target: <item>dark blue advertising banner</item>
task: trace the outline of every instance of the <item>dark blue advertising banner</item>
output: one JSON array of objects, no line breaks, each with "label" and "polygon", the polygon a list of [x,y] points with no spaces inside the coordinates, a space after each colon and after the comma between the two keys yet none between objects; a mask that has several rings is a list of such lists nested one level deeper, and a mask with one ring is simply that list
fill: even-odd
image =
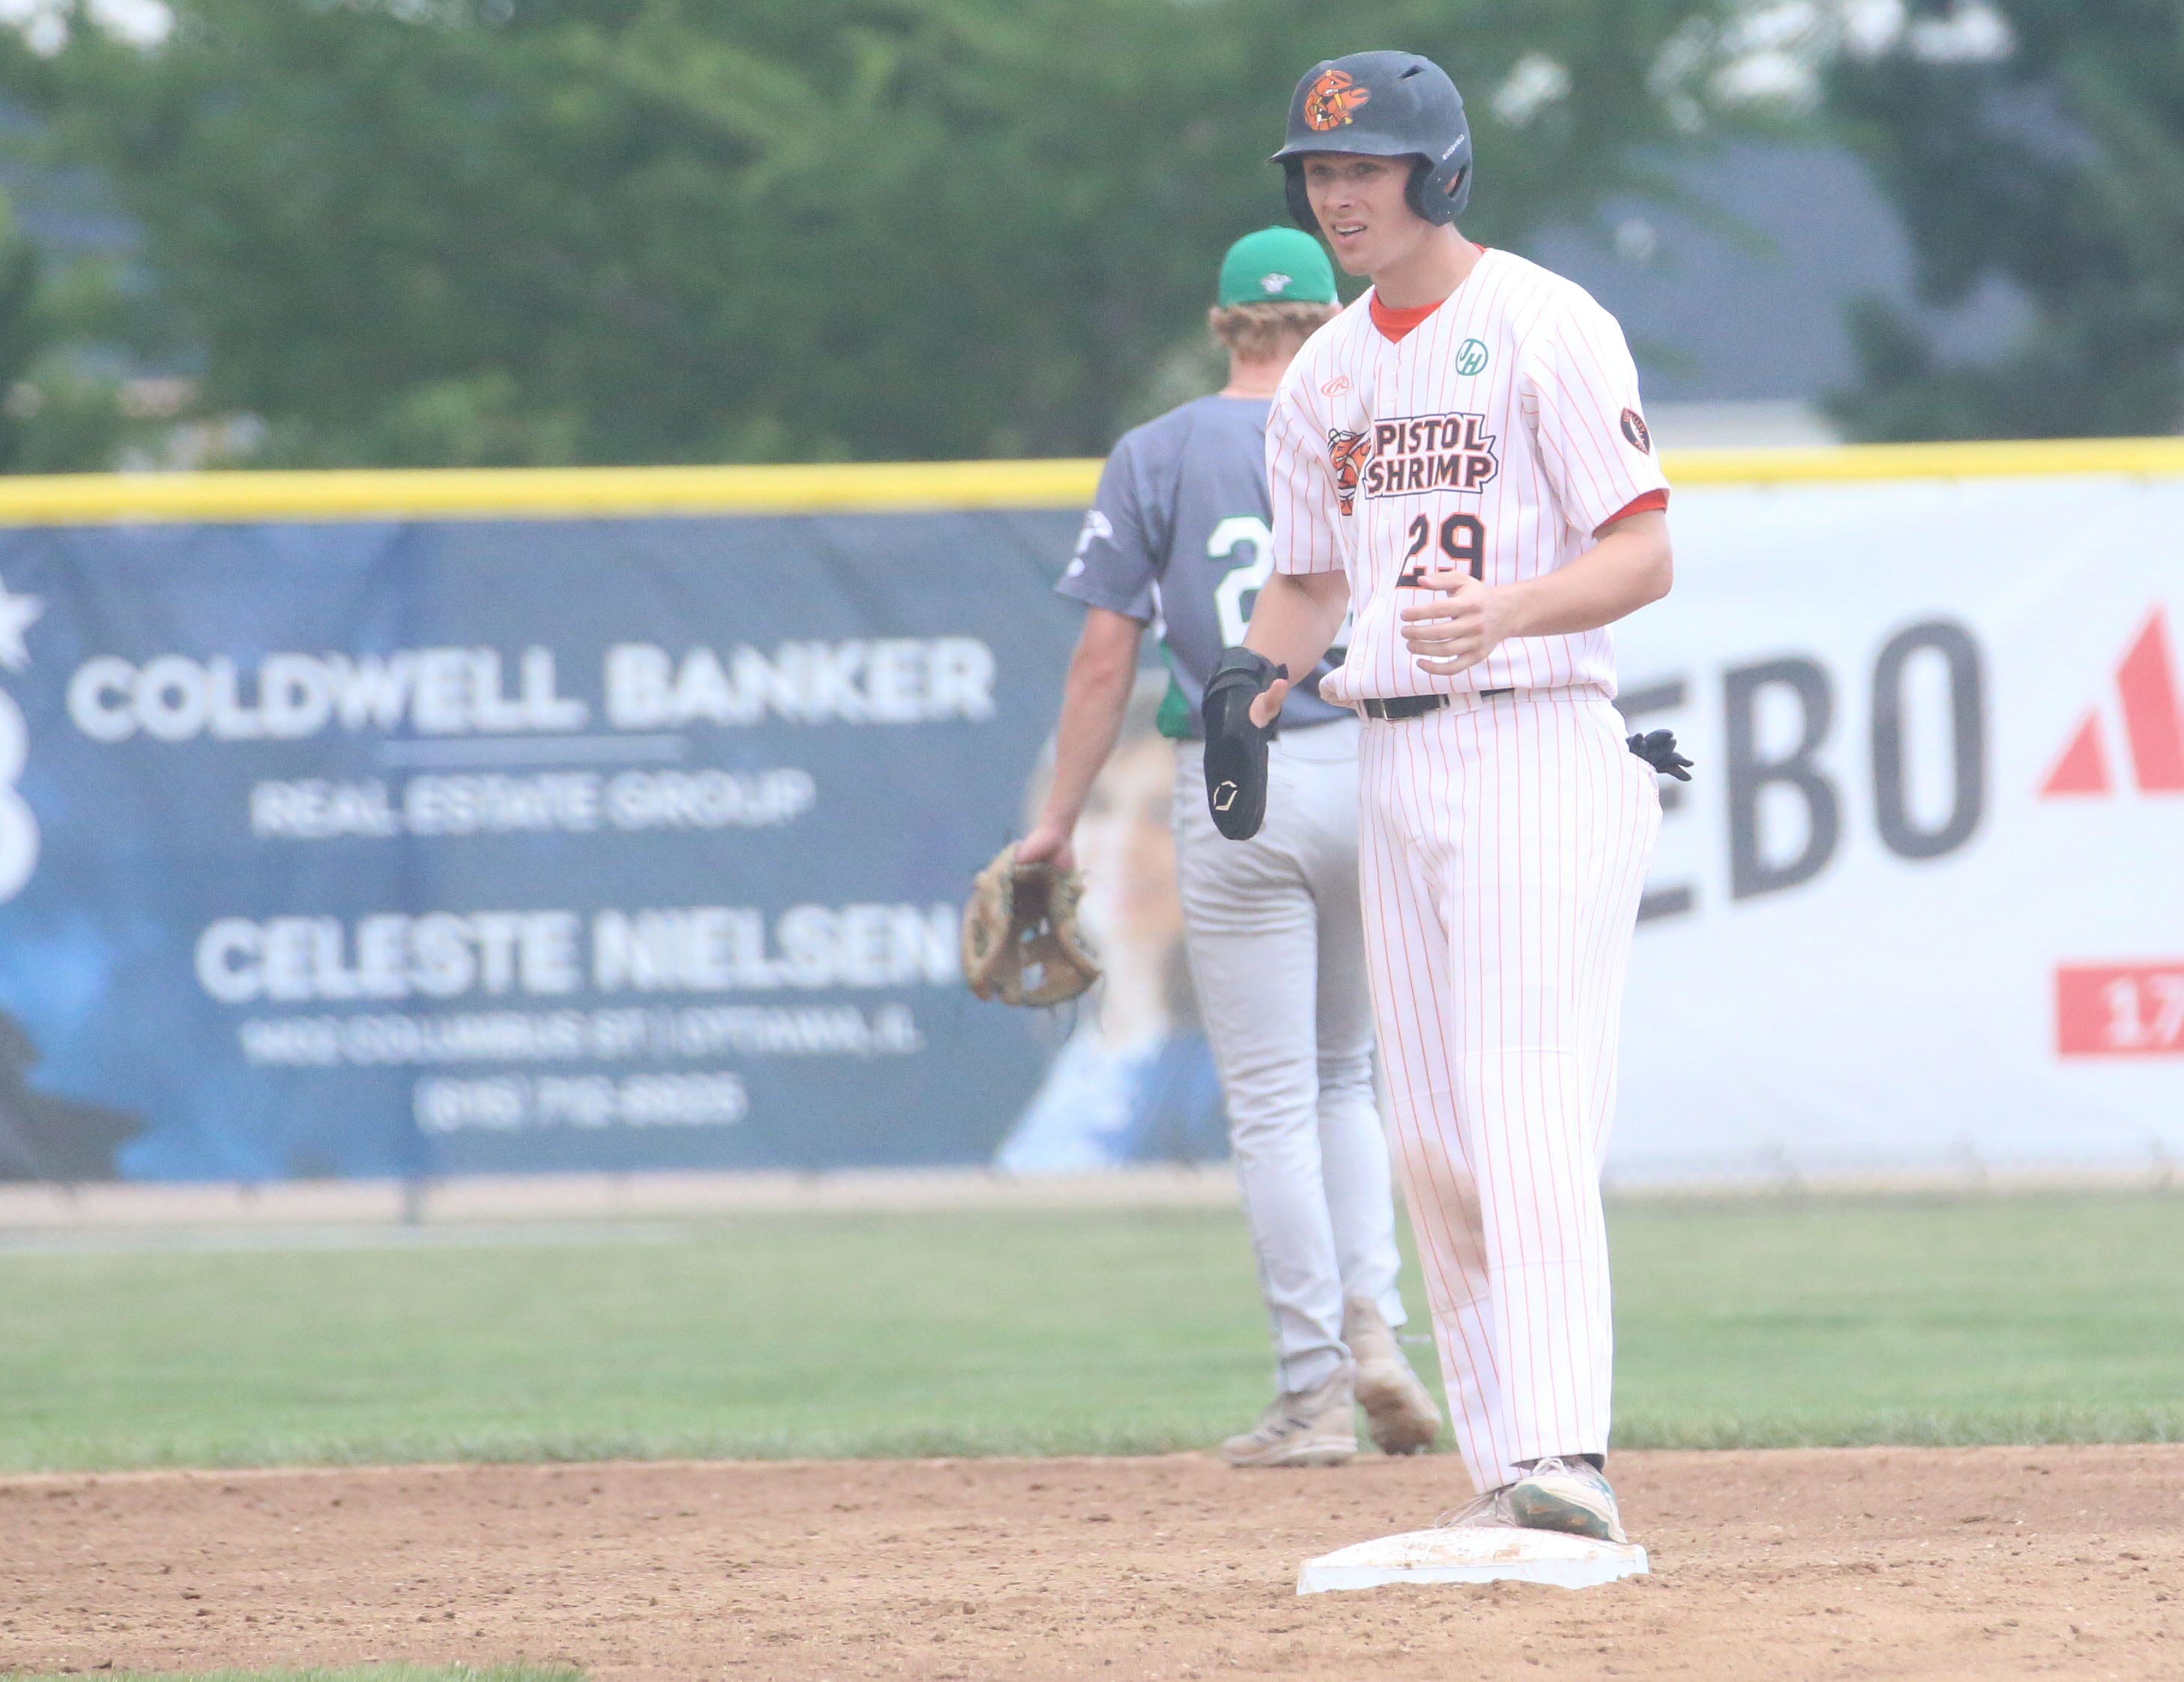
[{"label": "dark blue advertising banner", "polygon": [[[801,1168],[990,1161],[1034,1103],[1070,1028],[971,1000],[958,980],[958,920],[972,872],[1024,823],[1078,616],[1050,589],[1077,534],[1070,511],[353,523],[78,525],[0,532],[0,1178],[187,1179],[660,1168]],[[1173,1044],[1166,1046],[1168,1141],[1207,1124],[1205,1094],[1175,1100]],[[1112,1096],[1119,1076],[1102,1062],[1071,1078]],[[1155,826],[1166,784],[1137,791]]]}]

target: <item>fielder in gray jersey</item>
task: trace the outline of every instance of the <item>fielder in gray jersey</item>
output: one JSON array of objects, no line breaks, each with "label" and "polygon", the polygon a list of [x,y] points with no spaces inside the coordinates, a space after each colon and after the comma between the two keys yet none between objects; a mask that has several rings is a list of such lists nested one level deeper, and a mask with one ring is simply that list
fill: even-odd
[{"label": "fielder in gray jersey", "polygon": [[1073,867],[1070,838],[1093,783],[1116,742],[1147,623],[1157,625],[1172,677],[1160,727],[1178,742],[1173,820],[1190,972],[1226,1094],[1231,1139],[1278,1353],[1277,1397],[1254,1429],[1222,1445],[1234,1466],[1339,1465],[1357,1451],[1352,1401],[1364,1405],[1374,1440],[1390,1453],[1422,1450],[1439,1434],[1440,1413],[1401,1353],[1391,1328],[1402,1324],[1388,1150],[1374,1097],[1372,1031],[1358,898],[1357,717],[1316,694],[1325,666],[1290,694],[1272,753],[1268,822],[1250,843],[1227,842],[1214,829],[1203,798],[1200,709],[1205,682],[1224,650],[1242,643],[1256,593],[1273,567],[1264,436],[1272,393],[1303,341],[1337,310],[1332,269],[1318,243],[1295,229],[1248,235],[1226,254],[1212,326],[1230,354],[1229,385],[1128,433],[1113,450],[1060,591],[1087,605],[1057,728],[1052,791],[1017,858]]}]

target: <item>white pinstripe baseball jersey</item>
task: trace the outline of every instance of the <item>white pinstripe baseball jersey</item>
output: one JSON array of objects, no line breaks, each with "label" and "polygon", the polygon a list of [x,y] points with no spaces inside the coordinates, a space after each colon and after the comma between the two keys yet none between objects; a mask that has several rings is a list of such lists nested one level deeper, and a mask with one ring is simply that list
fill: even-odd
[{"label": "white pinstripe baseball jersey", "polygon": [[1614,694],[1613,643],[1606,630],[1508,641],[1478,666],[1450,677],[1424,672],[1403,643],[1398,614],[1427,571],[1467,568],[1490,584],[1507,584],[1551,571],[1591,548],[1596,528],[1667,485],[1641,414],[1636,373],[1619,325],[1579,286],[1513,253],[1487,249],[1456,292],[1396,343],[1374,323],[1369,292],[1312,337],[1284,378],[1268,422],[1275,565],[1284,572],[1348,571],[1354,622],[1346,664],[1321,685],[1325,699],[1340,702],[1440,691],[1583,686]]}]

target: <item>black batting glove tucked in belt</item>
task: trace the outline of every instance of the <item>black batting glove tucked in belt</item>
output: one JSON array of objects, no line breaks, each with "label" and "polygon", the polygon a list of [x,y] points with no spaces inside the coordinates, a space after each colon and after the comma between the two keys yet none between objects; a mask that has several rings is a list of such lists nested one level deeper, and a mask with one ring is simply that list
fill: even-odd
[{"label": "black batting glove tucked in belt", "polygon": [[1664,728],[1648,732],[1630,734],[1625,743],[1630,752],[1659,772],[1684,782],[1691,782],[1690,771],[1693,762],[1680,753],[1674,732]]},{"label": "black batting glove tucked in belt", "polygon": [[1215,826],[1228,838],[1243,840],[1256,835],[1264,820],[1268,783],[1268,744],[1277,733],[1279,721],[1262,728],[1251,721],[1251,705],[1278,679],[1287,679],[1289,671],[1250,649],[1237,647],[1224,653],[1207,682],[1201,710],[1206,740],[1204,762],[1209,807]]}]

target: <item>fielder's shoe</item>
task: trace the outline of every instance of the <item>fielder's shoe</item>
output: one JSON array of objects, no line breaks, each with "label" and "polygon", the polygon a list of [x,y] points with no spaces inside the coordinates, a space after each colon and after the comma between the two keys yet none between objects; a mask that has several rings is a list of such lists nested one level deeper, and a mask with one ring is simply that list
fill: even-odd
[{"label": "fielder's shoe", "polygon": [[1346,1301],[1343,1336],[1356,1363],[1355,1394],[1366,1412],[1372,1439],[1386,1454],[1419,1453],[1432,1444],[1440,1434],[1442,1420],[1429,1392],[1411,1368],[1379,1309],[1368,1297],[1357,1296]]},{"label": "fielder's shoe", "polygon": [[1516,1523],[1509,1510],[1508,1496],[1511,1486],[1506,1485],[1479,1494],[1462,1507],[1443,1512],[1435,1519],[1435,1528],[1468,1527],[1509,1527]]},{"label": "fielder's shoe", "polygon": [[1279,1395],[1251,1432],[1229,1438],[1220,1445],[1220,1455],[1232,1468],[1255,1468],[1339,1466],[1347,1462],[1358,1451],[1354,1426],[1354,1392],[1351,1370],[1346,1367],[1311,1390]]},{"label": "fielder's shoe", "polygon": [[1510,1518],[1519,1526],[1566,1533],[1615,1543],[1629,1540],[1622,1529],[1615,1495],[1604,1473],[1583,1459],[1554,1457],[1535,1462],[1525,1476],[1506,1490]]}]

